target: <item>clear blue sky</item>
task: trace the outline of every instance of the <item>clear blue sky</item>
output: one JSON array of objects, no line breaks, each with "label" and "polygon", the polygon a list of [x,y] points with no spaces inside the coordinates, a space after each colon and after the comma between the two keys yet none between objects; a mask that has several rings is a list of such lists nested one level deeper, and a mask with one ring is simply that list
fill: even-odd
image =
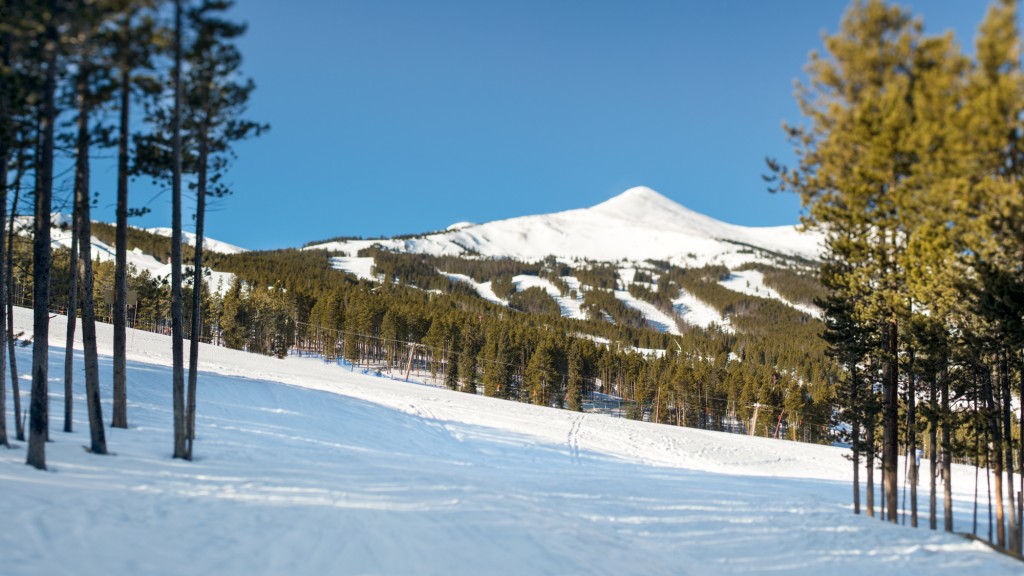
[{"label": "clear blue sky", "polygon": [[[280,248],[337,235],[375,236],[437,230],[459,220],[477,222],[595,205],[634,185],[647,185],[690,208],[732,223],[763,226],[796,223],[800,208],[796,197],[768,194],[761,178],[765,156],[790,157],[780,122],[799,119],[792,86],[824,31],[834,31],[848,2],[820,0],[761,1],[423,0],[239,0],[233,15],[250,26],[241,43],[245,72],[257,82],[249,117],[272,124],[269,135],[237,146],[239,156],[229,179],[237,192],[209,216],[208,235],[252,249]],[[988,3],[914,0],[911,4],[931,33],[953,29],[962,44],[970,45]],[[153,213],[132,223],[144,226],[169,226],[169,201],[166,194],[152,204]],[[113,220],[111,182],[97,185],[102,197],[96,218]],[[138,185],[133,206],[153,195]]]}]

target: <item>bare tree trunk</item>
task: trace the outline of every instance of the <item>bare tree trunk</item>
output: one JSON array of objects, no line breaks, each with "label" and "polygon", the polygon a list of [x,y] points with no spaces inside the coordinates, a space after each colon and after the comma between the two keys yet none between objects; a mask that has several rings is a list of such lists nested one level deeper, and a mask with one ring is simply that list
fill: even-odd
[{"label": "bare tree trunk", "polygon": [[171,273],[172,345],[173,367],[172,380],[174,447],[173,457],[187,459],[184,381],[183,325],[182,312],[183,303],[181,286],[182,282],[182,256],[181,251],[182,229],[182,142],[181,138],[182,124],[182,57],[183,49],[182,40],[183,16],[182,0],[175,0],[175,14],[173,86],[174,96],[172,139],[172,227],[171,252],[172,268]]},{"label": "bare tree trunk", "polygon": [[929,376],[929,402],[930,406],[929,419],[929,460],[930,466],[929,519],[929,527],[932,531],[937,529],[937,493],[936,489],[937,463],[936,459],[937,455],[937,414],[938,408],[936,375],[932,372]]},{"label": "bare tree trunk", "polygon": [[[113,405],[111,427],[116,428],[127,428],[126,357],[127,293],[127,233],[128,201],[129,119],[131,76],[130,66],[127,61],[129,51],[125,50],[124,60],[121,64],[120,73],[121,80],[118,155],[118,169],[116,215],[114,298],[113,311]],[[126,42],[130,26],[130,15],[126,15],[123,26]]]},{"label": "bare tree trunk", "polygon": [[865,426],[865,439],[866,455],[865,462],[866,484],[866,512],[869,517],[874,517],[875,513],[874,506],[874,470],[875,458],[874,435],[874,415],[869,411],[867,415],[867,420]]},{"label": "bare tree trunk", "polygon": [[914,355],[914,350],[909,350],[908,389],[907,439],[908,443],[907,464],[909,468],[909,473],[911,508],[911,527],[918,527],[917,487],[918,481],[918,468],[916,426],[916,379],[913,371]]},{"label": "bare tree trunk", "polygon": [[24,161],[19,150],[18,171],[15,181],[14,194],[11,211],[11,217],[8,223],[6,249],[5,269],[6,277],[2,280],[6,285],[7,300],[6,305],[7,349],[9,355],[16,437],[20,441],[25,441],[25,433],[22,418],[17,362],[15,351],[16,343],[13,325],[14,284],[13,263],[13,244],[15,219],[17,215],[17,209],[20,197],[22,168]]},{"label": "bare tree trunk", "polygon": [[951,437],[951,414],[949,400],[949,381],[947,368],[944,364],[940,373],[941,429],[941,448],[942,456],[941,461],[944,495],[944,531],[953,532],[953,519],[951,473],[952,448]]},{"label": "bare tree trunk", "polygon": [[187,459],[192,459],[195,430],[196,392],[198,376],[198,357],[202,323],[201,315],[202,271],[202,262],[207,182],[208,143],[205,124],[201,129],[200,138],[197,191],[196,232],[193,283],[192,316],[187,397]]},{"label": "bare tree trunk", "polygon": [[[69,272],[70,276],[68,302],[64,370],[64,433],[73,432],[73,390],[74,356],[74,339],[77,320],[78,298],[78,280],[79,276],[78,265],[79,238],[80,228],[80,216],[77,199],[73,202],[72,215],[72,237]],[[80,185],[76,173],[76,186]]]},{"label": "bare tree trunk", "polygon": [[94,302],[94,280],[92,271],[90,198],[89,181],[89,154],[90,142],[88,121],[90,112],[89,78],[90,70],[88,64],[80,63],[78,86],[79,110],[79,129],[75,191],[81,270],[82,324],[85,371],[87,409],[90,427],[90,451],[95,454],[107,454],[100,396]]},{"label": "bare tree trunk", "polygon": [[884,395],[883,432],[883,483],[886,496],[887,520],[896,524],[898,511],[898,355],[898,325],[895,319],[891,319],[884,328],[884,338],[886,342],[886,353],[883,365],[883,391]]},{"label": "bare tree trunk", "polygon": [[860,514],[860,485],[859,478],[860,456],[860,415],[857,413],[859,409],[858,404],[858,389],[860,385],[858,381],[855,362],[851,362],[849,367],[850,381],[851,404],[854,408],[854,415],[852,425],[852,436],[851,441],[853,469],[853,490],[854,510],[855,514]]},{"label": "bare tree trunk", "polygon": [[[6,210],[8,194],[8,164],[11,154],[12,143],[15,139],[15,131],[11,118],[9,102],[9,90],[5,77],[0,74],[0,130],[6,131],[0,137],[0,231],[6,230]],[[6,387],[5,383],[6,353],[6,341],[9,336],[6,330],[7,322],[7,294],[5,289],[7,269],[4,265],[6,261],[5,242],[0,241],[0,445],[10,448],[6,418]],[[6,69],[10,64],[10,48],[9,33],[5,32],[0,42],[0,64]]]},{"label": "bare tree trunk", "polygon": [[1007,547],[1012,551],[1019,552],[1018,546],[1019,538],[1019,519],[1015,505],[1014,492],[1014,473],[1012,431],[1011,425],[1012,413],[1007,352],[1004,348],[1000,353],[999,368],[999,380],[1002,404],[1002,418],[1004,445],[1004,458],[1006,474],[1008,505],[1010,515],[1008,524],[1009,528]]},{"label": "bare tree trunk", "polygon": [[51,204],[53,184],[55,101],[58,36],[55,20],[57,10],[56,1],[50,0],[50,15],[45,28],[45,55],[46,67],[41,124],[42,135],[40,161],[36,168],[37,174],[36,183],[33,252],[34,257],[33,350],[32,384],[29,421],[29,435],[26,463],[38,469],[46,470],[45,446],[48,428],[48,368],[50,277],[51,253]]},{"label": "bare tree trunk", "polygon": [[990,435],[990,444],[986,445],[987,458],[990,463],[994,476],[996,519],[996,538],[998,546],[1004,548],[1006,547],[1002,485],[1003,468],[1002,463],[1002,433],[999,423],[999,410],[996,405],[993,394],[991,370],[986,369],[982,381],[985,406],[985,419]]}]

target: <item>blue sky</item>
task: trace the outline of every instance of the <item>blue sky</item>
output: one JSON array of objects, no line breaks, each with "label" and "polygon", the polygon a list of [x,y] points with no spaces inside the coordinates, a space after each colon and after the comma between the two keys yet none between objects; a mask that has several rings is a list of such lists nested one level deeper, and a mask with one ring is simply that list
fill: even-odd
[{"label": "blue sky", "polygon": [[[820,0],[611,1],[363,0],[239,0],[233,17],[250,25],[241,43],[245,72],[257,82],[249,117],[272,124],[270,134],[237,146],[239,157],[229,178],[236,192],[209,216],[208,235],[252,249],[281,248],[338,235],[378,236],[437,230],[457,221],[483,221],[583,207],[599,203],[634,185],[647,185],[690,208],[729,222],[753,226],[797,223],[800,207],[795,196],[768,194],[761,178],[765,156],[790,157],[780,122],[799,119],[792,86],[824,31],[834,31],[848,2]],[[971,45],[986,2],[917,1],[910,4],[931,33],[953,29],[961,43]],[[169,226],[169,201],[166,194],[151,203],[153,213],[132,223],[144,226]],[[112,221],[113,176],[95,185],[111,202],[100,201],[95,217]],[[154,194],[139,182],[132,205],[143,204]]]}]

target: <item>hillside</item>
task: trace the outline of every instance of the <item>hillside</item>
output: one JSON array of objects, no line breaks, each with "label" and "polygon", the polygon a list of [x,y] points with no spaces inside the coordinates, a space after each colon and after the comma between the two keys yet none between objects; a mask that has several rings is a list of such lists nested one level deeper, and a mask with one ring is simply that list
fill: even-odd
[{"label": "hillside", "polygon": [[[957,536],[897,526],[849,513],[849,466],[842,449],[643,423],[513,403],[365,375],[315,359],[291,357],[281,360],[203,345],[196,462],[171,461],[169,338],[132,330],[129,339],[129,430],[108,430],[113,456],[93,457],[79,447],[87,441],[83,402],[76,404],[77,433],[64,434],[55,415],[46,473],[23,466],[24,449],[0,450],[0,469],[5,485],[0,513],[12,526],[0,538],[5,554],[3,573],[13,575],[74,573],[79,575],[216,573],[224,575],[293,574],[736,574],[777,572],[791,574],[1019,574],[1019,563]],[[969,529],[973,469],[956,466],[955,475],[957,530]],[[56,318],[51,333],[51,372],[60,373],[64,319]],[[102,398],[109,399],[110,359],[101,355]],[[30,310],[17,310],[17,330],[31,330]],[[101,354],[109,352],[110,326],[99,325]],[[29,367],[29,348],[18,348],[19,366]]]}]

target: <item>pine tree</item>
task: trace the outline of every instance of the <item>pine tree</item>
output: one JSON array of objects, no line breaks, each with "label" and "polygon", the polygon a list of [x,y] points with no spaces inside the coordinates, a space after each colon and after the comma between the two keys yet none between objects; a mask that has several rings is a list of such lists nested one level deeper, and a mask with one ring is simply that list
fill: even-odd
[{"label": "pine tree", "polygon": [[196,226],[193,268],[193,290],[186,414],[188,443],[187,458],[191,460],[194,429],[198,375],[198,349],[202,331],[201,304],[205,217],[208,197],[222,198],[231,192],[223,180],[232,152],[232,143],[261,133],[269,127],[239,118],[254,87],[253,81],[241,82],[237,78],[242,56],[232,42],[244,33],[246,27],[226,21],[221,14],[232,6],[233,2],[221,0],[206,0],[188,12],[188,23],[195,36],[185,55],[190,68],[187,79],[188,95],[185,104],[188,118],[185,128],[197,150],[194,162],[197,175],[195,186],[197,200],[195,218]]},{"label": "pine tree", "polygon": [[55,98],[60,38],[58,19],[65,16],[64,8],[58,0],[50,0],[43,17],[43,63],[44,77],[40,123],[40,147],[36,178],[33,235],[33,328],[32,383],[29,417],[29,436],[26,463],[38,469],[46,469],[45,446],[48,431],[48,369],[50,278],[51,249],[50,236],[53,182],[54,148],[55,139],[54,132],[57,113]]},{"label": "pine tree", "polygon": [[879,0],[855,2],[844,17],[839,32],[824,39],[828,58],[813,54],[808,69],[811,82],[797,93],[803,113],[810,119],[810,127],[789,129],[800,161],[796,170],[780,170],[782,188],[798,191],[809,210],[808,225],[823,225],[829,256],[849,264],[849,277],[833,279],[835,284],[865,287],[855,312],[867,329],[878,332],[874,354],[880,364],[883,395],[883,480],[886,488],[888,521],[897,521],[898,493],[897,459],[898,451],[898,408],[900,326],[909,309],[902,260],[905,247],[904,211],[908,182],[915,161],[910,147],[914,120],[912,94],[918,71],[914,64],[920,45],[920,24],[899,8],[887,6]]},{"label": "pine tree", "polygon": [[113,45],[113,59],[117,69],[118,93],[118,153],[115,256],[115,269],[113,315],[113,405],[111,426],[115,428],[128,428],[127,410],[126,356],[127,336],[127,296],[128,274],[127,258],[129,203],[129,149],[132,88],[143,80],[136,76],[138,70],[151,68],[152,46],[158,40],[154,20],[149,13],[149,1],[124,0],[114,9],[120,21],[110,34],[109,42]]},{"label": "pine tree", "polygon": [[[96,42],[97,31],[102,21],[102,13],[94,8],[76,11],[76,23],[78,27],[78,66],[75,82],[75,91],[78,109],[74,203],[75,235],[78,239],[80,276],[81,280],[83,344],[85,358],[86,396],[91,438],[90,451],[95,454],[106,454],[107,450],[100,398],[97,344],[94,304],[94,281],[92,267],[90,169],[89,155],[91,146],[90,120],[93,109],[104,97],[96,93],[94,76],[98,73]],[[75,313],[72,309],[69,315],[73,319]],[[71,355],[72,351],[68,349],[66,354]]]}]

